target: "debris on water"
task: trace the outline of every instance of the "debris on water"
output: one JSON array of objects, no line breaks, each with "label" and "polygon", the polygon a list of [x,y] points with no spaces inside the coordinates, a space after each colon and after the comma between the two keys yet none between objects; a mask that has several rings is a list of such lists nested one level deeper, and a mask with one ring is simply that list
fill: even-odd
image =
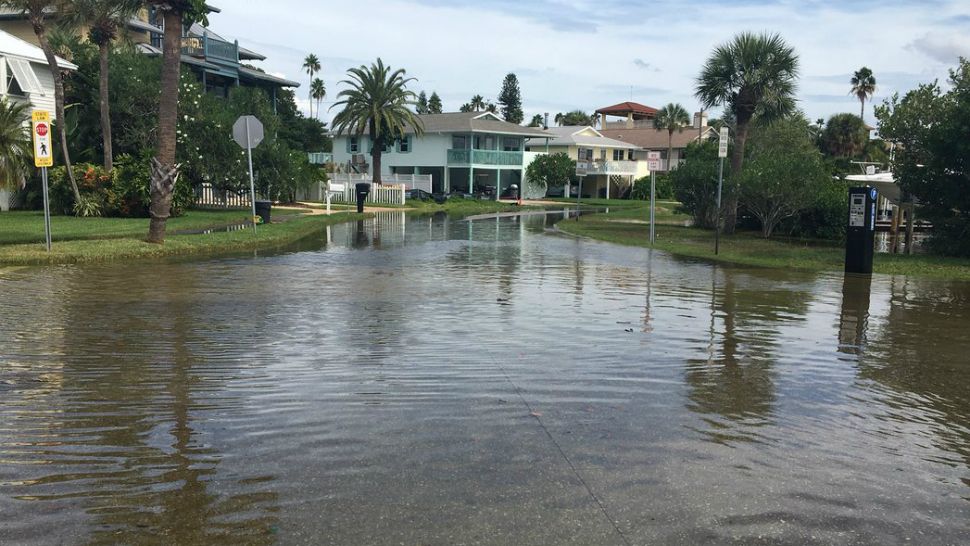
[{"label": "debris on water", "polygon": [[537,411],[532,411],[531,413],[530,411],[530,416],[537,418],[542,417],[542,413]]},{"label": "debris on water", "polygon": [[623,330],[626,332],[634,332],[634,329],[632,328],[627,328]]}]

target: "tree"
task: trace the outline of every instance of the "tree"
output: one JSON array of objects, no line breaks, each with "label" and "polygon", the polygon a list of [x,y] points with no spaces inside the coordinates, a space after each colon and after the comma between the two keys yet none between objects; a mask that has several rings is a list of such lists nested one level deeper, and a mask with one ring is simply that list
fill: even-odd
[{"label": "tree", "polygon": [[932,223],[933,229],[930,244],[935,251],[950,255],[970,256],[970,186],[970,171],[967,167],[967,159],[970,155],[970,141],[967,137],[967,128],[970,124],[970,60],[961,58],[957,67],[949,72],[950,90],[944,93],[937,83],[922,85],[900,97],[896,94],[875,110],[879,120],[881,137],[897,144],[893,162],[893,172],[904,193],[919,200],[920,214]]},{"label": "tree", "polygon": [[511,123],[521,124],[524,118],[524,114],[522,108],[521,94],[519,84],[517,77],[514,73],[509,73],[504,79],[501,91],[498,97],[498,102],[501,106],[502,115],[504,120]]},{"label": "tree", "polygon": [[565,114],[561,114],[557,122],[561,126],[584,126],[591,125],[593,121],[591,116],[580,110],[574,110]]},{"label": "tree", "polygon": [[433,92],[428,102],[428,113],[433,114],[441,114],[443,110],[442,102],[440,98],[436,92]]},{"label": "tree", "polygon": [[576,172],[576,161],[570,158],[568,154],[564,152],[552,154],[539,154],[526,169],[526,178],[530,183],[538,185],[545,184],[549,187],[559,187],[568,184]]},{"label": "tree", "polygon": [[56,125],[58,130],[63,155],[75,199],[79,200],[81,196],[72,169],[67,135],[63,78],[63,73],[58,64],[56,56],[48,38],[48,31],[47,16],[64,10],[71,3],[66,0],[0,0],[0,6],[18,11],[26,17],[32,28],[45,55],[54,83]]},{"label": "tree", "polygon": [[415,105],[415,109],[416,113],[421,114],[425,114],[429,113],[429,108],[428,99],[425,91],[421,91],[418,95],[417,100]]},{"label": "tree", "polygon": [[18,189],[22,186],[30,165],[33,152],[30,135],[26,129],[27,123],[30,117],[27,103],[12,103],[4,99],[0,101],[0,188]]},{"label": "tree", "polygon": [[485,111],[486,111],[493,114],[497,114],[498,112],[498,108],[494,103],[490,102],[488,102],[485,107]]},{"label": "tree", "polygon": [[381,184],[381,158],[384,147],[398,138],[402,138],[409,128],[419,137],[423,132],[423,127],[410,107],[416,98],[415,94],[407,89],[407,84],[416,79],[407,77],[404,69],[393,70],[379,58],[370,67],[362,66],[348,70],[349,79],[340,82],[348,87],[338,94],[339,101],[333,107],[344,107],[333,119],[333,128],[340,134],[349,133],[360,137],[366,132],[370,135],[373,177],[374,184]]},{"label": "tree", "polygon": [[469,103],[468,103],[471,108],[471,111],[478,112],[485,110],[486,106],[484,98],[480,95],[475,94],[471,99]]},{"label": "tree", "polygon": [[751,139],[748,152],[748,164],[741,176],[740,197],[745,208],[759,220],[763,238],[770,238],[776,227],[781,221],[794,216],[814,205],[813,198],[828,178],[820,154],[809,136],[809,122],[801,117],[794,117],[765,126],[760,126]]},{"label": "tree", "polygon": [[667,156],[668,164],[668,171],[673,170],[672,141],[672,136],[675,131],[682,132],[684,128],[691,124],[690,116],[686,109],[678,103],[669,103],[658,112],[653,122],[655,130],[668,130],[668,152]]},{"label": "tree", "polygon": [[110,109],[109,76],[109,54],[111,47],[125,29],[129,21],[142,7],[142,0],[73,0],[65,13],[64,23],[69,26],[86,26],[88,30],[88,40],[98,47],[99,59],[99,104],[103,151],[103,162],[105,171],[110,172],[113,168],[113,147]]},{"label": "tree", "polygon": [[823,149],[832,156],[840,158],[857,158],[865,148],[868,137],[868,132],[862,119],[854,114],[842,113],[830,117],[821,135]]},{"label": "tree", "polygon": [[528,126],[531,127],[544,127],[544,117],[540,114],[535,114],[531,120]]},{"label": "tree", "polygon": [[850,93],[854,95],[859,99],[861,104],[860,116],[864,121],[865,104],[866,100],[871,98],[876,90],[876,80],[871,70],[866,67],[862,67],[854,73],[850,80],[851,88]]},{"label": "tree", "polygon": [[319,119],[320,102],[326,97],[326,90],[324,82],[319,78],[315,78],[311,85],[310,94],[312,99],[316,101],[317,105],[317,113],[316,118]]},{"label": "tree", "polygon": [[460,106],[459,111],[465,113],[474,112],[473,108],[470,103],[465,103]]},{"label": "tree", "polygon": [[563,126],[563,124],[564,114],[560,112],[561,113],[557,113],[554,117],[554,121],[557,125],[558,126]]},{"label": "tree", "polygon": [[309,109],[309,117],[313,117],[313,112],[312,103],[313,99],[312,92],[312,83],[314,79],[314,75],[322,70],[321,62],[315,54],[311,53],[305,57],[302,67],[307,73],[309,77],[310,84],[309,97],[310,103],[308,107]]},{"label": "tree", "polygon": [[[692,215],[694,226],[713,229],[717,218],[718,156],[718,143],[710,140],[694,141],[688,145],[685,162],[669,174],[676,198],[681,204],[682,211]],[[732,186],[724,185],[724,196],[729,198],[734,190]],[[724,174],[727,178],[730,174],[730,167],[726,165]]]},{"label": "tree", "polygon": [[164,242],[167,219],[170,215],[173,194],[179,175],[179,167],[176,161],[178,110],[180,77],[182,25],[194,21],[205,21],[207,10],[204,0],[148,0],[163,16],[164,31],[160,86],[157,147],[156,156],[152,162],[150,188],[150,222],[147,242],[160,244]]},{"label": "tree", "polygon": [[[740,176],[750,124],[756,117],[765,122],[780,118],[794,111],[794,98],[798,74],[799,60],[794,50],[777,34],[756,34],[746,32],[735,36],[733,40],[715,48],[703,67],[697,81],[696,95],[706,110],[716,106],[723,106],[735,120],[734,145],[731,160],[731,170],[736,176]],[[737,194],[731,191],[732,197],[726,202],[725,231],[731,234],[734,230],[737,216]]]}]

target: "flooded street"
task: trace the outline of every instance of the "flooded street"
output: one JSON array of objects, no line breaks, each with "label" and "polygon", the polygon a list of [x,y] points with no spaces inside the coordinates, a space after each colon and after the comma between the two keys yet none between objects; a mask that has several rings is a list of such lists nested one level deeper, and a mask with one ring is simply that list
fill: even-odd
[{"label": "flooded street", "polygon": [[332,227],[327,236],[271,256],[0,270],[0,544],[599,544],[795,543],[958,544],[970,533],[970,283],[883,276],[843,280],[843,275],[728,267],[544,232],[545,215],[466,221],[388,213],[375,220]]}]

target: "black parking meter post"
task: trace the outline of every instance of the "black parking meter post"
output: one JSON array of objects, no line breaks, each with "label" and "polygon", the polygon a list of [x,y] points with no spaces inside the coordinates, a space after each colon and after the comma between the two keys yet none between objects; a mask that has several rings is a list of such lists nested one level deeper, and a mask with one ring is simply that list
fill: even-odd
[{"label": "black parking meter post", "polygon": [[363,183],[356,183],[355,186],[356,190],[357,208],[358,213],[364,213],[364,204],[369,193],[371,188],[371,184],[365,182]]},{"label": "black parking meter post", "polygon": [[868,275],[872,273],[873,265],[877,193],[877,189],[866,186],[849,188],[849,212],[846,241],[845,272]]}]

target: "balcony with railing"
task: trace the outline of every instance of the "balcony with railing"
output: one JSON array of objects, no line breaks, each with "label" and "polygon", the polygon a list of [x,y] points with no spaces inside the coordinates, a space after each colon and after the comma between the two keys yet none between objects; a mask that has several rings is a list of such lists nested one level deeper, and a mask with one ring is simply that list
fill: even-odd
[{"label": "balcony with railing", "polygon": [[481,150],[473,149],[448,149],[447,159],[448,165],[455,166],[514,166],[521,167],[523,163],[523,152],[517,151]]},{"label": "balcony with railing", "polygon": [[308,154],[308,159],[310,164],[322,165],[333,162],[333,154],[325,152],[312,152]]},{"label": "balcony with railing", "polygon": [[582,161],[577,163],[576,172],[579,176],[597,175],[633,175],[637,174],[637,161]]},{"label": "balcony with railing", "polygon": [[239,64],[239,48],[237,42],[229,42],[203,35],[204,36],[187,36],[182,38],[182,53],[194,57]]}]

